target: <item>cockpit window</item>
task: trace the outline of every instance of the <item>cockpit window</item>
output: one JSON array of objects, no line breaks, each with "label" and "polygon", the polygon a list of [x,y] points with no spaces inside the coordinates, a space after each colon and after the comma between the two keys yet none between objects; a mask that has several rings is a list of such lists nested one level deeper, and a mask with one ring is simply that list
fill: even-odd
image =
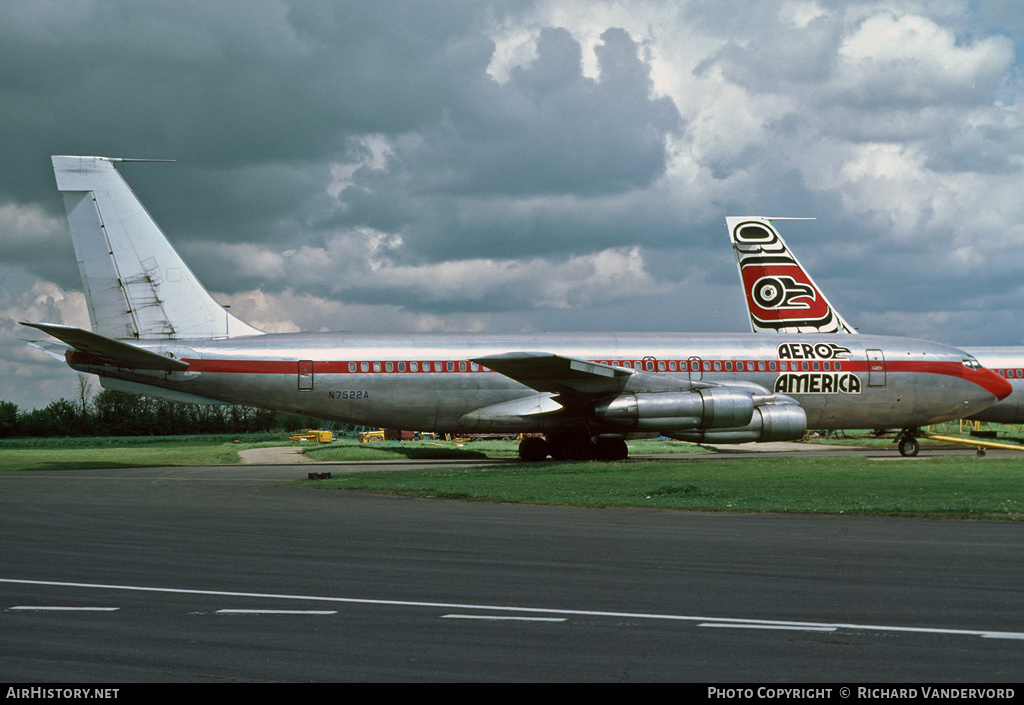
[{"label": "cockpit window", "polygon": [[962,364],[969,369],[976,370],[981,368],[981,364],[973,357],[969,357],[962,360]]}]

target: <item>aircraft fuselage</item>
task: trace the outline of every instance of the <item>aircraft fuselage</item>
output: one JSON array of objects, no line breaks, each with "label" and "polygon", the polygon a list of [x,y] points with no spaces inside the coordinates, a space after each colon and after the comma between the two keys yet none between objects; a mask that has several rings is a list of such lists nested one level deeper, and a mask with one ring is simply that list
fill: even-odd
[{"label": "aircraft fuselage", "polygon": [[[474,410],[537,395],[538,391],[472,361],[492,354],[536,350],[556,351],[559,355],[637,370],[671,388],[676,381],[719,384],[752,384],[794,398],[807,414],[807,427],[820,429],[923,425],[963,417],[992,404],[1006,383],[989,370],[976,368],[958,349],[919,340],[864,335],[844,337],[839,345],[833,335],[693,334],[530,334],[526,335],[444,334],[384,335],[300,333],[157,342],[138,341],[133,344],[189,363],[186,371],[149,371],[97,366],[82,352],[69,353],[69,362],[75,369],[218,400],[268,408],[347,423],[429,431],[549,431],[579,424],[579,419],[556,413],[511,423],[465,417]],[[590,429],[595,432],[622,430],[597,420]]]}]

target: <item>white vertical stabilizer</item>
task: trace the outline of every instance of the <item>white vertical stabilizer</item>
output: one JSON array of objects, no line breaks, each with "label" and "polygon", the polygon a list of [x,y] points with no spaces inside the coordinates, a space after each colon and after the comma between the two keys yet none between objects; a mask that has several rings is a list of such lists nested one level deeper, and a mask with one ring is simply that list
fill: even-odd
[{"label": "white vertical stabilizer", "polygon": [[93,332],[116,339],[162,339],[224,337],[260,334],[259,330],[234,317],[213,299],[178,254],[114,166],[122,159],[78,156],[52,156],[58,190],[62,193],[82,279]]}]

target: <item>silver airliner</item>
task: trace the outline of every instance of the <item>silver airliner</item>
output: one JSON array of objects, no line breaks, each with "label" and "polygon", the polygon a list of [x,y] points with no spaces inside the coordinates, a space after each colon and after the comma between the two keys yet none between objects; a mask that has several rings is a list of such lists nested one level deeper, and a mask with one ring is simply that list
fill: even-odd
[{"label": "silver airliner", "polygon": [[[727,217],[726,222],[737,263],[752,331],[784,334],[805,333],[828,333],[855,334],[857,330],[844,319],[814,281],[782,237],[773,222],[787,218],[749,217]],[[983,410],[976,410],[963,417],[973,420],[1017,424],[1024,423],[1024,346],[972,347],[963,348],[986,367],[995,371],[1012,385],[1013,393]],[[915,429],[905,429],[898,439],[901,452],[907,455],[916,454],[918,448],[914,437]]]},{"label": "silver airliner", "polygon": [[983,410],[1009,394],[1011,385],[963,351],[940,344],[898,337],[802,335],[632,333],[430,334],[371,335],[348,333],[265,334],[233,316],[211,297],[171,245],[115,168],[123,160],[103,157],[53,156],[57,186],[63,197],[84,287],[92,331],[42,322],[22,322],[59,339],[32,343],[77,370],[98,375],[104,388],[193,403],[237,403],[342,422],[419,431],[530,433],[519,446],[520,458],[620,459],[627,456],[626,437],[660,435],[694,442],[735,443],[799,439],[808,428],[856,428],[937,423]]}]

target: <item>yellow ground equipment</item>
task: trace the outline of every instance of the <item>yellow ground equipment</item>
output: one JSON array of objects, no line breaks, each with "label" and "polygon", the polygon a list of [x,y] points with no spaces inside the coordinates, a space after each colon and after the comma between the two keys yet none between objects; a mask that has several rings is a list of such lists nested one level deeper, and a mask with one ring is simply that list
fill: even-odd
[{"label": "yellow ground equipment", "polygon": [[1024,451],[1024,446],[1014,445],[1002,443],[959,438],[949,436],[928,434],[921,437],[924,438],[941,441],[964,444],[976,447],[978,456],[985,456],[985,449],[1004,449],[1009,450]]},{"label": "yellow ground equipment", "polygon": [[294,434],[289,436],[289,440],[299,442],[306,442],[329,443],[333,441],[333,435],[331,431],[327,430],[311,430],[304,433]]}]

